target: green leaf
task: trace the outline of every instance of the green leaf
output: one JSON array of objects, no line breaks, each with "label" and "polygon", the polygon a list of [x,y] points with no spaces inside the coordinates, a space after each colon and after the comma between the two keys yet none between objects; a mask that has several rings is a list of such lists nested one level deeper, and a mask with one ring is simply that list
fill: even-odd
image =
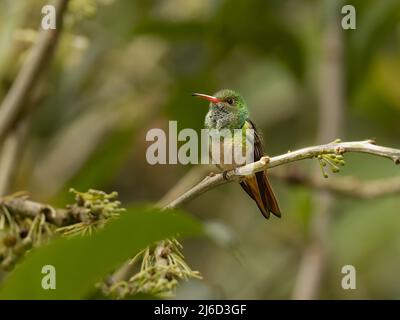
[{"label": "green leaf", "polygon": [[[81,299],[86,297],[93,291],[95,283],[102,280],[108,273],[147,246],[155,242],[169,237],[198,235],[202,233],[201,225],[192,218],[176,211],[164,211],[146,206],[142,206],[129,209],[117,219],[108,223],[104,229],[90,236],[69,238],[59,238],[47,245],[32,251],[27,255],[22,263],[16,267],[6,280],[4,284],[0,289],[0,299]],[[44,276],[41,272],[44,265],[53,265],[56,270],[56,289],[43,290],[41,283]]]}]

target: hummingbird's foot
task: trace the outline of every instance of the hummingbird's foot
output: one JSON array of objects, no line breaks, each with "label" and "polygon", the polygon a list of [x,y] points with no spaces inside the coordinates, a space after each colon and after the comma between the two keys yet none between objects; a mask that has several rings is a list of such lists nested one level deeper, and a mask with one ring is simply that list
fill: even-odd
[{"label": "hummingbird's foot", "polygon": [[227,170],[223,171],[222,175],[224,180],[228,180],[228,176],[227,175],[230,170]]}]

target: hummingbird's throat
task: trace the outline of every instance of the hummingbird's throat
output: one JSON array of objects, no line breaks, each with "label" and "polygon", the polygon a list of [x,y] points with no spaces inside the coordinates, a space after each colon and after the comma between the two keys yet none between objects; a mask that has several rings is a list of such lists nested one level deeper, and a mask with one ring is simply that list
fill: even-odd
[{"label": "hummingbird's throat", "polygon": [[205,124],[206,128],[219,130],[226,129],[241,129],[243,126],[248,115],[237,110],[232,110],[232,108],[228,108],[223,104],[219,103],[217,104],[211,104],[209,111],[206,116],[205,120]]}]

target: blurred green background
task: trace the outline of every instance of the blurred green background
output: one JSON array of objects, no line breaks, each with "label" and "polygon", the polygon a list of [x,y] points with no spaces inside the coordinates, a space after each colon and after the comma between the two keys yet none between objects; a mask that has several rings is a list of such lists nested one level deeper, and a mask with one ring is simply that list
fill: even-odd
[{"label": "blurred green background", "polygon": [[[349,3],[340,1],[190,0],[72,0],[56,55],[45,80],[39,87],[35,109],[29,120],[29,133],[21,142],[15,177],[7,191],[28,190],[34,199],[59,205],[71,202],[70,187],[82,190],[93,188],[109,191],[116,190],[125,205],[143,201],[157,202],[193,167],[180,165],[149,165],[146,161],[146,132],[152,128],[168,128],[168,120],[177,120],[179,128],[201,129],[208,108],[204,102],[191,98],[190,92],[212,93],[224,87],[240,91],[247,101],[251,115],[263,133],[265,148],[270,156],[318,143],[326,124],[321,125],[322,105],[342,95],[333,106],[341,109],[334,136],[328,139],[359,140],[375,137],[379,144],[400,148],[400,0],[360,0]],[[190,266],[202,273],[204,279],[181,283],[176,298],[268,299],[293,297],[298,284],[299,268],[305,253],[314,240],[313,222],[319,213],[319,193],[309,188],[290,185],[278,179],[271,179],[283,213],[282,219],[264,220],[255,205],[236,184],[223,185],[201,196],[186,206],[186,210],[204,222],[213,235],[214,242],[203,238],[184,242],[184,252]],[[400,298],[400,200],[397,195],[370,200],[334,195],[329,200],[329,225],[322,229],[324,240],[324,259],[319,286],[313,296],[319,298],[353,299],[358,298]],[[20,1],[0,0],[0,102],[11,85],[37,35],[44,0]],[[387,160],[366,155],[346,155],[346,165],[338,175],[353,176],[366,180],[400,175],[399,169]],[[345,3],[356,7],[357,30],[342,30],[340,9]],[[357,273],[357,290],[341,289],[341,267],[348,264],[355,266]],[[319,168],[316,160],[283,167],[295,168],[311,175]],[[339,72],[339,81],[332,76],[330,72]]]}]

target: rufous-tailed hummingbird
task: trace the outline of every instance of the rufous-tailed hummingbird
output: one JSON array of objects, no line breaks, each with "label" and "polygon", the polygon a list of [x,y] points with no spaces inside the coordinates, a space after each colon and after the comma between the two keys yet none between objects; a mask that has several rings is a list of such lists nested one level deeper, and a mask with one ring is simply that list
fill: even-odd
[{"label": "rufous-tailed hummingbird", "polygon": [[[192,95],[210,101],[209,110],[205,118],[205,126],[207,129],[220,131],[226,129],[232,130],[237,129],[253,129],[254,137],[253,149],[254,161],[257,161],[264,155],[261,136],[257,130],[252,120],[250,120],[248,109],[246,103],[240,94],[232,90],[225,89],[219,91],[213,96],[197,93]],[[277,202],[276,198],[268,180],[266,171],[262,171],[245,177],[240,181],[240,185],[246,192],[256,203],[263,216],[268,219],[271,213],[281,218],[281,212]],[[228,163],[221,161],[216,166],[221,170],[226,171],[245,164],[232,162]],[[230,141],[223,139],[223,144],[230,143],[236,143],[245,144],[241,138],[238,142],[232,138]],[[239,147],[241,151],[243,145]]]}]

